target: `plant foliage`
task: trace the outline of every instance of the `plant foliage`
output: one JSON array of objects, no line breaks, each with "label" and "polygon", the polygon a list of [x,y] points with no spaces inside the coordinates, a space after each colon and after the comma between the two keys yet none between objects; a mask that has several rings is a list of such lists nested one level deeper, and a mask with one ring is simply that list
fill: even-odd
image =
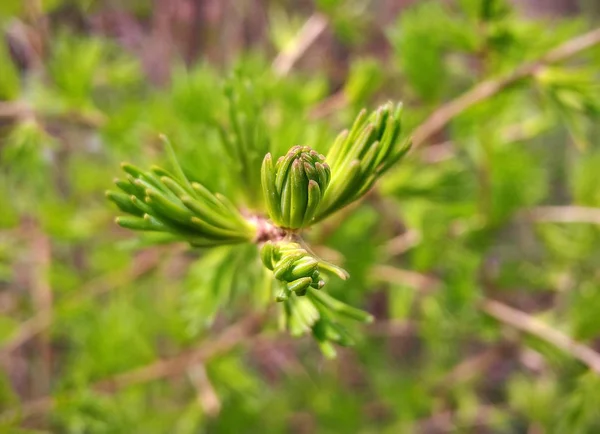
[{"label": "plant foliage", "polygon": [[395,2],[321,0],[301,3],[288,1],[118,2],[2,0],[0,8],[0,302],[0,433],[132,433],[267,432],[382,433],[493,432],[599,433],[599,344],[600,176],[599,109],[600,36],[596,1],[577,1],[580,14],[544,16],[522,12],[522,1],[478,0]]}]

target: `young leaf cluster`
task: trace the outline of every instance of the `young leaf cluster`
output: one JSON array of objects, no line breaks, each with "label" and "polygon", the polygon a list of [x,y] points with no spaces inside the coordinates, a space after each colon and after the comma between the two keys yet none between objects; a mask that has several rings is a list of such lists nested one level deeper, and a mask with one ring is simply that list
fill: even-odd
[{"label": "young leaf cluster", "polygon": [[320,271],[325,270],[333,273],[345,281],[349,277],[346,271],[334,265],[318,259],[312,255],[298,243],[284,240],[279,242],[268,241],[261,247],[261,258],[265,267],[272,271],[275,278],[284,284],[284,288],[279,294],[275,300],[280,301],[287,300],[292,293],[298,296],[302,296],[306,295],[308,288],[320,289],[325,285],[325,281],[320,278]]},{"label": "young leaf cluster", "polygon": [[336,353],[332,343],[336,343],[344,346],[352,345],[354,341],[348,332],[335,318],[344,318],[361,322],[371,322],[374,318],[368,313],[348,305],[320,290],[326,283],[321,278],[322,270],[336,275],[345,281],[349,276],[346,271],[330,263],[320,260],[310,253],[297,242],[283,240],[279,242],[266,242],[261,249],[261,258],[265,267],[272,271],[274,276],[281,284],[282,288],[276,296],[277,301],[283,303],[283,309],[281,319],[282,326],[289,331],[292,336],[299,336],[305,333],[311,333],[318,343],[324,355],[328,357],[334,357]]},{"label": "young leaf cluster", "polygon": [[[122,164],[127,179],[115,181],[120,191],[110,191],[106,194],[120,209],[130,215],[117,218],[117,223],[123,227],[136,230],[162,233],[166,241],[186,241],[194,247],[207,247],[248,242],[262,242],[261,258],[264,265],[282,285],[282,289],[276,296],[276,300],[284,303],[287,328],[298,334],[300,330],[311,330],[327,355],[333,353],[324,342],[350,343],[349,339],[329,318],[339,314],[363,321],[371,317],[364,312],[346,305],[319,290],[326,284],[321,278],[321,271],[330,272],[345,280],[349,277],[346,271],[334,265],[318,259],[301,244],[300,231],[337,210],[362,197],[380,176],[405,154],[409,148],[408,142],[399,145],[402,106],[388,103],[369,115],[364,109],[358,116],[351,129],[340,134],[326,157],[308,146],[294,146],[274,163],[270,152],[263,159],[260,180],[269,222],[259,215],[243,215],[225,196],[213,193],[200,183],[190,182],[179,165],[169,142],[164,139],[176,174],[155,166],[146,172],[130,164]],[[242,118],[230,113],[237,142],[256,135],[240,133]],[[235,148],[241,167],[250,168],[241,141]],[[259,146],[255,144],[249,152],[254,153],[267,142],[261,138]],[[251,170],[240,173],[246,184],[251,177]],[[232,87],[228,88],[229,99],[236,100]],[[299,297],[308,296],[310,303],[296,301]]]},{"label": "young leaf cluster", "polygon": [[379,177],[383,174],[406,154],[410,148],[410,141],[399,141],[402,130],[401,118],[402,112],[402,105],[389,102],[370,114],[365,110],[361,111],[355,120],[350,130],[340,133],[326,156],[326,160],[331,167],[332,176],[329,188],[325,193],[321,204],[315,220],[319,221],[338,210],[359,199],[370,190]]},{"label": "young leaf cluster", "polygon": [[148,171],[144,171],[126,162],[122,167],[126,174],[126,180],[116,179],[115,184],[121,191],[108,191],[106,194],[121,210],[129,215],[116,218],[116,223],[125,228],[142,231],[160,232],[166,235],[168,240],[189,242],[193,247],[202,247],[249,242],[255,237],[255,229],[240,213],[226,197],[218,193],[214,194],[201,184],[194,182],[190,183],[182,172],[178,177],[157,166],[153,167]]},{"label": "young leaf cluster", "polygon": [[367,323],[373,322],[373,317],[368,313],[340,301],[328,294],[315,288],[309,286],[306,291],[306,297],[291,297],[283,301],[284,308],[281,318],[282,325],[289,331],[292,336],[299,336],[310,332],[317,342],[323,354],[329,358],[336,357],[334,343],[343,346],[350,346],[354,344],[354,340],[339,320],[345,319]]}]

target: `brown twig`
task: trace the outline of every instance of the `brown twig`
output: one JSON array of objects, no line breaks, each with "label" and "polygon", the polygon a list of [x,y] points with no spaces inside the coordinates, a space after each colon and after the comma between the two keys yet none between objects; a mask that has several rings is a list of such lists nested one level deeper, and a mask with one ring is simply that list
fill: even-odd
[{"label": "brown twig", "polygon": [[[31,296],[34,307],[42,323],[46,324],[51,323],[53,315],[53,296],[48,274],[51,261],[51,248],[50,241],[46,235],[34,223],[27,226],[31,237],[30,248],[30,252],[33,263],[32,268]],[[52,351],[49,333],[40,333],[36,343],[36,352],[39,357],[39,368],[33,373],[34,395],[38,396],[48,393],[50,385]]]},{"label": "brown twig", "polygon": [[495,412],[503,411],[504,409],[492,406],[481,406],[477,408],[476,415],[472,416],[472,420],[468,421],[455,412],[451,411],[443,411],[433,415],[430,417],[416,422],[411,432],[420,433],[429,433],[433,432],[438,433],[455,432],[462,428],[470,428],[476,430],[471,432],[481,432],[476,429],[482,429],[485,427],[494,425],[494,420],[493,416]]},{"label": "brown twig", "polygon": [[323,32],[326,28],[328,23],[327,19],[323,14],[315,13],[306,21],[287,49],[282,50],[274,60],[272,65],[273,69],[277,75],[282,76],[287,75],[298,61]]},{"label": "brown twig", "polygon": [[492,365],[502,354],[505,344],[500,343],[500,344],[489,347],[477,354],[463,360],[453,368],[445,375],[440,383],[442,388],[447,389],[453,385],[468,381],[471,379],[480,375],[489,369]]},{"label": "brown twig", "polygon": [[200,363],[190,367],[188,370],[188,376],[192,384],[193,384],[197,391],[198,402],[204,413],[211,417],[216,417],[220,413],[222,405],[220,400],[207,374],[204,364]]},{"label": "brown twig", "polygon": [[[528,314],[491,299],[484,299],[479,306],[482,311],[492,317],[521,331],[526,332],[547,342],[559,349],[569,354],[586,365],[595,372],[600,374],[600,354],[588,347],[574,340],[565,334],[557,330]],[[395,283],[402,283],[411,286],[420,291],[425,292],[439,285],[440,281],[434,277],[425,275],[412,271],[401,270],[390,266],[378,266],[374,271],[377,276],[383,280]]]},{"label": "brown twig", "polygon": [[402,234],[395,237],[388,242],[385,249],[388,254],[395,256],[401,255],[415,246],[421,241],[421,237],[420,233],[414,230],[408,230]]},{"label": "brown twig", "polygon": [[410,286],[424,293],[426,293],[435,288],[441,283],[438,278],[409,270],[400,269],[396,267],[384,265],[374,266],[372,274],[373,278],[381,281]]},{"label": "brown twig", "polygon": [[456,154],[456,150],[453,141],[446,141],[441,143],[431,145],[423,149],[420,156],[422,161],[429,164],[434,164],[446,161],[454,158]]},{"label": "brown twig", "polygon": [[59,113],[48,113],[41,111],[36,111],[36,109],[27,103],[22,101],[0,101],[0,119],[6,119],[19,122],[28,121],[33,121],[44,122],[53,118],[59,118],[62,122],[78,125],[89,128],[100,128],[107,122],[107,118],[101,111],[89,111],[85,112],[74,111]]},{"label": "brown twig", "polygon": [[538,352],[530,348],[524,348],[519,351],[517,358],[521,365],[528,370],[534,373],[539,374],[546,370],[548,366],[547,362],[542,355]]},{"label": "brown twig", "polygon": [[437,133],[454,118],[469,108],[495,95],[504,89],[524,79],[531,77],[547,65],[556,63],[566,60],[575,55],[600,43],[600,29],[596,29],[568,41],[551,50],[537,60],[524,63],[509,73],[498,78],[483,81],[457,98],[443,105],[429,116],[413,133],[413,149],[422,145]]},{"label": "brown twig", "polygon": [[9,339],[0,350],[0,361],[30,340],[49,327],[52,322],[50,317],[42,313],[38,313],[33,317],[19,325],[17,330]]},{"label": "brown twig", "polygon": [[600,374],[600,354],[588,347],[574,340],[565,334],[555,329],[526,313],[513,308],[497,301],[486,299],[481,303],[480,307],[482,311],[496,319],[517,329],[528,333],[551,344],[557,348],[569,354],[587,366],[596,373]]},{"label": "brown twig", "polygon": [[34,113],[29,105],[23,102],[17,101],[2,101],[0,104],[0,118],[19,119],[28,119],[34,117]]},{"label": "brown twig", "polygon": [[[253,313],[247,316],[224,330],[216,337],[205,342],[197,348],[182,353],[169,359],[157,360],[147,365],[94,383],[92,387],[99,392],[113,393],[127,387],[180,375],[192,366],[196,365],[232,349],[246,339],[257,332],[266,315]],[[55,397],[47,396],[42,398],[23,403],[19,408],[11,409],[0,414],[0,422],[10,420],[19,416],[24,419],[39,415],[45,414],[53,408],[56,402]]]},{"label": "brown twig", "polygon": [[407,320],[386,320],[384,321],[378,321],[373,323],[366,329],[368,334],[374,336],[407,336],[415,333],[417,328],[415,324]]},{"label": "brown twig", "polygon": [[255,331],[262,320],[263,315],[251,314],[223,331],[214,339],[196,349],[181,354],[172,358],[154,362],[148,365],[95,383],[94,388],[105,391],[116,391],[134,385],[177,375],[185,371],[188,367],[211,358],[218,354],[227,352]]},{"label": "brown twig", "polygon": [[[134,264],[133,268],[124,272],[120,270],[107,276],[87,282],[77,293],[61,303],[61,307],[70,306],[75,305],[87,299],[99,296],[116,288],[121,287],[128,282],[136,279],[155,267],[160,262],[161,258],[153,248],[144,252],[144,261],[136,265]],[[33,317],[21,323],[17,329],[0,348],[0,361],[8,356],[18,348],[27,343],[52,325],[52,319],[44,312],[37,312]]]},{"label": "brown twig", "polygon": [[600,224],[600,209],[596,208],[576,206],[544,206],[525,210],[521,213],[531,220],[537,222],[566,223],[579,223]]}]

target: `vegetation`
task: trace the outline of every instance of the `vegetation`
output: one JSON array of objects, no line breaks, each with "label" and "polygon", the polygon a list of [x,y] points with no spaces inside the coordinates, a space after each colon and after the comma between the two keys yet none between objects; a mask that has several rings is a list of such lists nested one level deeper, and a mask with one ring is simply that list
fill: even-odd
[{"label": "vegetation", "polygon": [[600,38],[591,3],[580,16],[533,18],[501,0],[421,1],[392,12],[384,2],[344,1],[234,3],[206,1],[129,2],[119,7],[104,2],[7,0],[0,5],[0,24],[5,36],[0,55],[0,433],[390,432],[593,433],[600,430],[600,294],[596,265],[600,257],[600,146],[598,142]]}]

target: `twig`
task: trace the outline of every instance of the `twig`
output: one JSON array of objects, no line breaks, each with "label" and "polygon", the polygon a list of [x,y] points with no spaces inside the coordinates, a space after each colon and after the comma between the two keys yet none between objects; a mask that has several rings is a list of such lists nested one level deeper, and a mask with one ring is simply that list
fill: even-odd
[{"label": "twig", "polygon": [[592,370],[600,375],[600,354],[588,347],[574,340],[568,336],[533,317],[525,313],[494,300],[485,299],[480,306],[482,311],[498,320],[515,328],[535,336],[549,343],[567,353],[586,365]]},{"label": "twig", "polygon": [[481,352],[462,361],[448,372],[443,378],[440,383],[442,388],[447,389],[452,386],[459,383],[465,382],[480,375],[489,369],[492,364],[502,355],[503,348],[503,344],[500,343],[485,349]]},{"label": "twig", "polygon": [[0,119],[5,118],[12,121],[43,120],[54,118],[59,118],[64,122],[91,128],[97,128],[101,127],[107,122],[107,118],[102,112],[98,111],[79,112],[75,111],[60,113],[49,113],[38,111],[27,103],[22,101],[0,101]]},{"label": "twig", "polygon": [[33,110],[26,103],[18,101],[2,101],[0,104],[0,118],[10,118],[25,119],[32,118],[34,114]]},{"label": "twig", "polygon": [[[574,340],[565,334],[553,328],[528,314],[491,299],[484,299],[479,306],[483,312],[504,323],[535,336],[549,343],[572,356],[586,365],[595,372],[600,374],[600,353]],[[383,280],[394,283],[404,283],[422,292],[426,292],[439,284],[439,280],[434,277],[425,275],[412,271],[401,270],[390,266],[380,266],[375,268],[375,274]]]},{"label": "twig", "polygon": [[522,348],[518,355],[519,362],[523,365],[523,367],[534,373],[538,374],[543,372],[547,367],[547,363],[543,356],[538,352],[530,348]]},{"label": "twig", "polygon": [[456,152],[454,144],[452,141],[446,141],[441,143],[435,144],[422,149],[421,157],[422,161],[426,163],[433,164],[442,162],[446,161],[455,157],[455,152]]},{"label": "twig", "polygon": [[[144,261],[134,265],[131,270],[124,272],[120,270],[105,277],[87,282],[77,293],[61,303],[61,307],[72,306],[90,298],[97,297],[116,288],[121,287],[128,282],[134,280],[156,267],[161,258],[154,250],[146,250],[144,253]],[[0,361],[9,355],[21,346],[25,344],[52,325],[51,317],[46,316],[44,312],[39,312],[31,318],[23,322],[12,335],[0,348]]]},{"label": "twig", "polygon": [[384,321],[378,321],[373,323],[366,329],[368,334],[374,336],[407,336],[415,333],[417,328],[414,323],[404,320],[386,320]]},{"label": "twig", "polygon": [[407,285],[420,291],[426,293],[438,286],[441,282],[435,277],[430,276],[410,270],[406,270],[391,266],[383,265],[373,267],[372,276],[373,278],[381,281],[398,284]]},{"label": "twig", "polygon": [[39,313],[22,323],[14,334],[9,339],[0,350],[0,361],[21,346],[32,339],[50,326],[52,322],[50,317],[42,313]]},{"label": "twig", "polygon": [[[51,323],[53,315],[53,296],[48,274],[51,261],[51,246],[48,238],[34,223],[26,226],[31,238],[30,254],[33,262],[32,266],[33,270],[31,286],[31,296],[34,307],[41,322],[45,324]],[[47,394],[50,386],[52,352],[51,347],[50,337],[48,333],[40,333],[36,343],[36,351],[39,357],[40,365],[39,369],[33,371],[33,382],[36,396]]]},{"label": "twig", "polygon": [[315,13],[309,17],[287,49],[282,50],[274,60],[272,67],[276,74],[280,76],[286,76],[297,62],[327,27],[327,20],[325,16],[319,13]]},{"label": "twig", "polygon": [[587,207],[573,206],[543,206],[525,210],[521,213],[526,217],[536,222],[572,223],[579,223],[600,224],[600,209]]},{"label": "twig", "polygon": [[404,253],[409,250],[416,245],[421,241],[421,237],[420,233],[414,230],[409,230],[404,233],[400,235],[395,237],[388,242],[385,248],[386,252],[391,255],[396,256],[400,255]]},{"label": "twig", "polygon": [[596,29],[568,41],[551,50],[536,61],[527,62],[519,66],[511,72],[501,77],[484,81],[457,98],[443,105],[429,116],[413,133],[413,150],[423,144],[437,133],[455,117],[469,108],[484,100],[493,96],[508,87],[535,74],[547,65],[563,61],[575,55],[600,43],[600,29]]},{"label": "twig", "polygon": [[255,332],[258,326],[262,321],[263,315],[251,314],[223,331],[219,336],[198,348],[169,359],[156,361],[151,364],[95,383],[94,388],[106,391],[116,391],[130,386],[180,374],[193,365],[211,358],[218,354],[227,352],[251,334]]},{"label": "twig", "polygon": [[456,432],[458,428],[482,428],[488,426],[493,426],[494,422],[493,416],[498,411],[502,411],[502,408],[491,406],[481,406],[477,408],[477,412],[472,421],[465,421],[463,417],[452,411],[445,411],[435,414],[428,418],[415,422],[414,429],[410,432],[423,433],[428,433],[433,432],[437,433]]},{"label": "twig", "polygon": [[211,417],[215,417],[221,412],[221,402],[217,394],[208,377],[205,366],[201,363],[189,367],[188,371],[188,375],[197,392],[198,400],[200,406],[207,415]]},{"label": "twig", "polygon": [[[174,376],[180,375],[191,367],[232,349],[257,331],[266,314],[258,314],[254,313],[247,316],[224,330],[215,338],[207,341],[197,348],[183,353],[171,358],[153,362],[148,365],[96,382],[92,387],[98,391],[112,393],[127,387]],[[10,420],[18,416],[25,419],[46,413],[52,409],[56,403],[56,399],[50,395],[36,400],[23,403],[20,407],[8,410],[0,415],[0,422]]]}]

